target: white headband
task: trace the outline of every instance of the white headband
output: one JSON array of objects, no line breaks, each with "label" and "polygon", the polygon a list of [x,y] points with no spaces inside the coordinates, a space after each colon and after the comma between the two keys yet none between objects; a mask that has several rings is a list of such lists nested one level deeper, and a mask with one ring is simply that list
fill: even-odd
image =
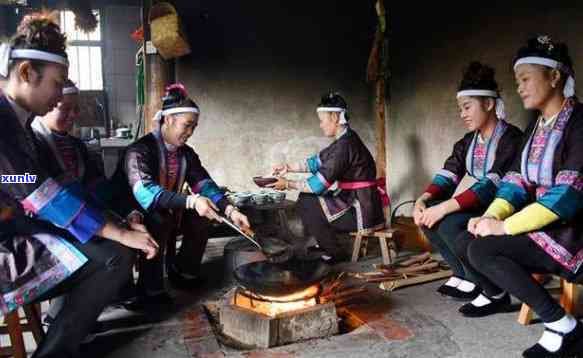
[{"label": "white headband", "polygon": [[492,90],[473,90],[462,90],[457,93],[457,98],[465,96],[495,97],[496,101],[496,105],[495,109],[496,113],[496,117],[501,120],[506,118],[505,107],[504,103],[501,97],[499,97],[497,92]]},{"label": "white headband", "polygon": [[194,107],[176,107],[174,108],[170,108],[165,110],[161,110],[156,113],[153,120],[159,122],[163,116],[174,114],[183,113],[194,113],[199,114],[200,112],[198,108]]},{"label": "white headband", "polygon": [[473,90],[469,89],[471,90],[463,90],[458,92],[457,94],[457,98],[459,98],[463,96],[477,96],[492,97],[497,98],[499,94],[495,91],[491,90]]},{"label": "white headband", "polygon": [[318,107],[316,112],[340,112],[340,117],[339,124],[344,125],[348,124],[348,122],[345,116],[346,110],[346,109],[339,107]]},{"label": "white headband", "polygon": [[563,92],[564,96],[568,98],[575,95],[575,79],[573,73],[571,69],[560,62],[548,58],[536,56],[531,56],[518,59],[514,65],[515,71],[518,65],[525,64],[533,64],[542,65],[551,68],[555,69],[560,70],[568,74],[568,77],[564,87]]},{"label": "white headband", "polygon": [[0,75],[4,77],[8,77],[8,71],[11,58],[12,59],[24,59],[39,60],[61,64],[66,66],[70,65],[66,57],[43,51],[30,49],[12,49],[10,45],[3,43],[0,46]]},{"label": "white headband", "polygon": [[79,89],[75,86],[71,86],[69,87],[64,87],[62,91],[63,96],[64,95],[75,94],[79,94]]}]

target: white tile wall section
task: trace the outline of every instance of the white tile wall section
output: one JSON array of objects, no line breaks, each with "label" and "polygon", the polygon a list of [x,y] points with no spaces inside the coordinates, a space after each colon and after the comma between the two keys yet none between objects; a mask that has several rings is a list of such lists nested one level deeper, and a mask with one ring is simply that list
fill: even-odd
[{"label": "white tile wall section", "polygon": [[138,46],[130,36],[133,31],[141,24],[141,7],[129,6],[115,6],[107,6],[104,10],[103,22],[104,40],[104,74],[105,88],[107,92],[109,112],[117,127],[131,123],[135,124],[137,117],[135,109],[135,56]]},{"label": "white tile wall section", "polygon": [[135,73],[135,49],[113,49],[114,65],[114,74],[119,75],[124,75],[126,76]]},{"label": "white tile wall section", "polygon": [[130,102],[134,103],[136,98],[135,89],[135,76],[131,75],[117,75],[115,85],[116,83],[116,90],[117,94],[116,94],[118,101],[122,102]]}]

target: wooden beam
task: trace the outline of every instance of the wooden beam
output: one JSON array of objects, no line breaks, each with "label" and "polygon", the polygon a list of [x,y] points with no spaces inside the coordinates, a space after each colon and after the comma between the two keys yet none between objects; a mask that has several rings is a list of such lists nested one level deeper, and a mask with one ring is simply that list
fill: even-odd
[{"label": "wooden beam", "polygon": [[386,177],[387,160],[386,151],[386,134],[385,130],[386,126],[386,118],[385,109],[386,105],[385,96],[385,84],[384,75],[380,75],[375,84],[375,99],[376,133],[376,163],[377,177]]}]

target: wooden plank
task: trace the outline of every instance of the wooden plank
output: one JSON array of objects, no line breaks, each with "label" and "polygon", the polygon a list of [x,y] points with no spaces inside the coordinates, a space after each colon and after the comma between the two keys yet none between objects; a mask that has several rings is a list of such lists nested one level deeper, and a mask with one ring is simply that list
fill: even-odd
[{"label": "wooden plank", "polygon": [[576,284],[568,282],[565,280],[561,279],[562,291],[560,302],[565,311],[570,314],[575,314],[576,303],[578,302],[578,288]]},{"label": "wooden plank", "polygon": [[531,323],[533,316],[533,312],[529,305],[523,303],[517,320],[518,322],[519,323],[523,325],[527,325]]},{"label": "wooden plank", "polygon": [[384,282],[379,285],[380,288],[387,291],[391,291],[402,287],[424,283],[448,277],[454,273],[450,270],[444,270],[438,272],[417,277],[396,280],[392,281]]},{"label": "wooden plank", "polygon": [[389,265],[391,264],[391,260],[389,252],[387,243],[386,238],[380,237],[378,238],[380,247],[381,247],[382,261],[384,265]]},{"label": "wooden plank", "polygon": [[386,228],[388,229],[383,229],[373,232],[369,234],[363,234],[356,232],[351,232],[350,235],[353,236],[359,236],[357,235],[365,236],[380,237],[378,236],[390,238],[394,234],[400,230],[396,229],[392,229]]},{"label": "wooden plank", "polygon": [[353,262],[357,262],[360,253],[360,249],[362,241],[362,235],[358,234],[360,235],[356,235],[353,246],[353,251],[351,261]]}]

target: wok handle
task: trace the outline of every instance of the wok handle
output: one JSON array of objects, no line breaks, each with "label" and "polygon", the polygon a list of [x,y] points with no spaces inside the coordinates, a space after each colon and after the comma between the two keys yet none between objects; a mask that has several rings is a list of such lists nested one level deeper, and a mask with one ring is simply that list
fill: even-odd
[{"label": "wok handle", "polygon": [[[238,226],[226,218],[222,216],[219,215],[220,220],[235,230],[240,234],[249,240],[263,252],[263,248],[257,241],[244,231]],[[249,230],[251,231],[254,235],[253,231]]]}]

